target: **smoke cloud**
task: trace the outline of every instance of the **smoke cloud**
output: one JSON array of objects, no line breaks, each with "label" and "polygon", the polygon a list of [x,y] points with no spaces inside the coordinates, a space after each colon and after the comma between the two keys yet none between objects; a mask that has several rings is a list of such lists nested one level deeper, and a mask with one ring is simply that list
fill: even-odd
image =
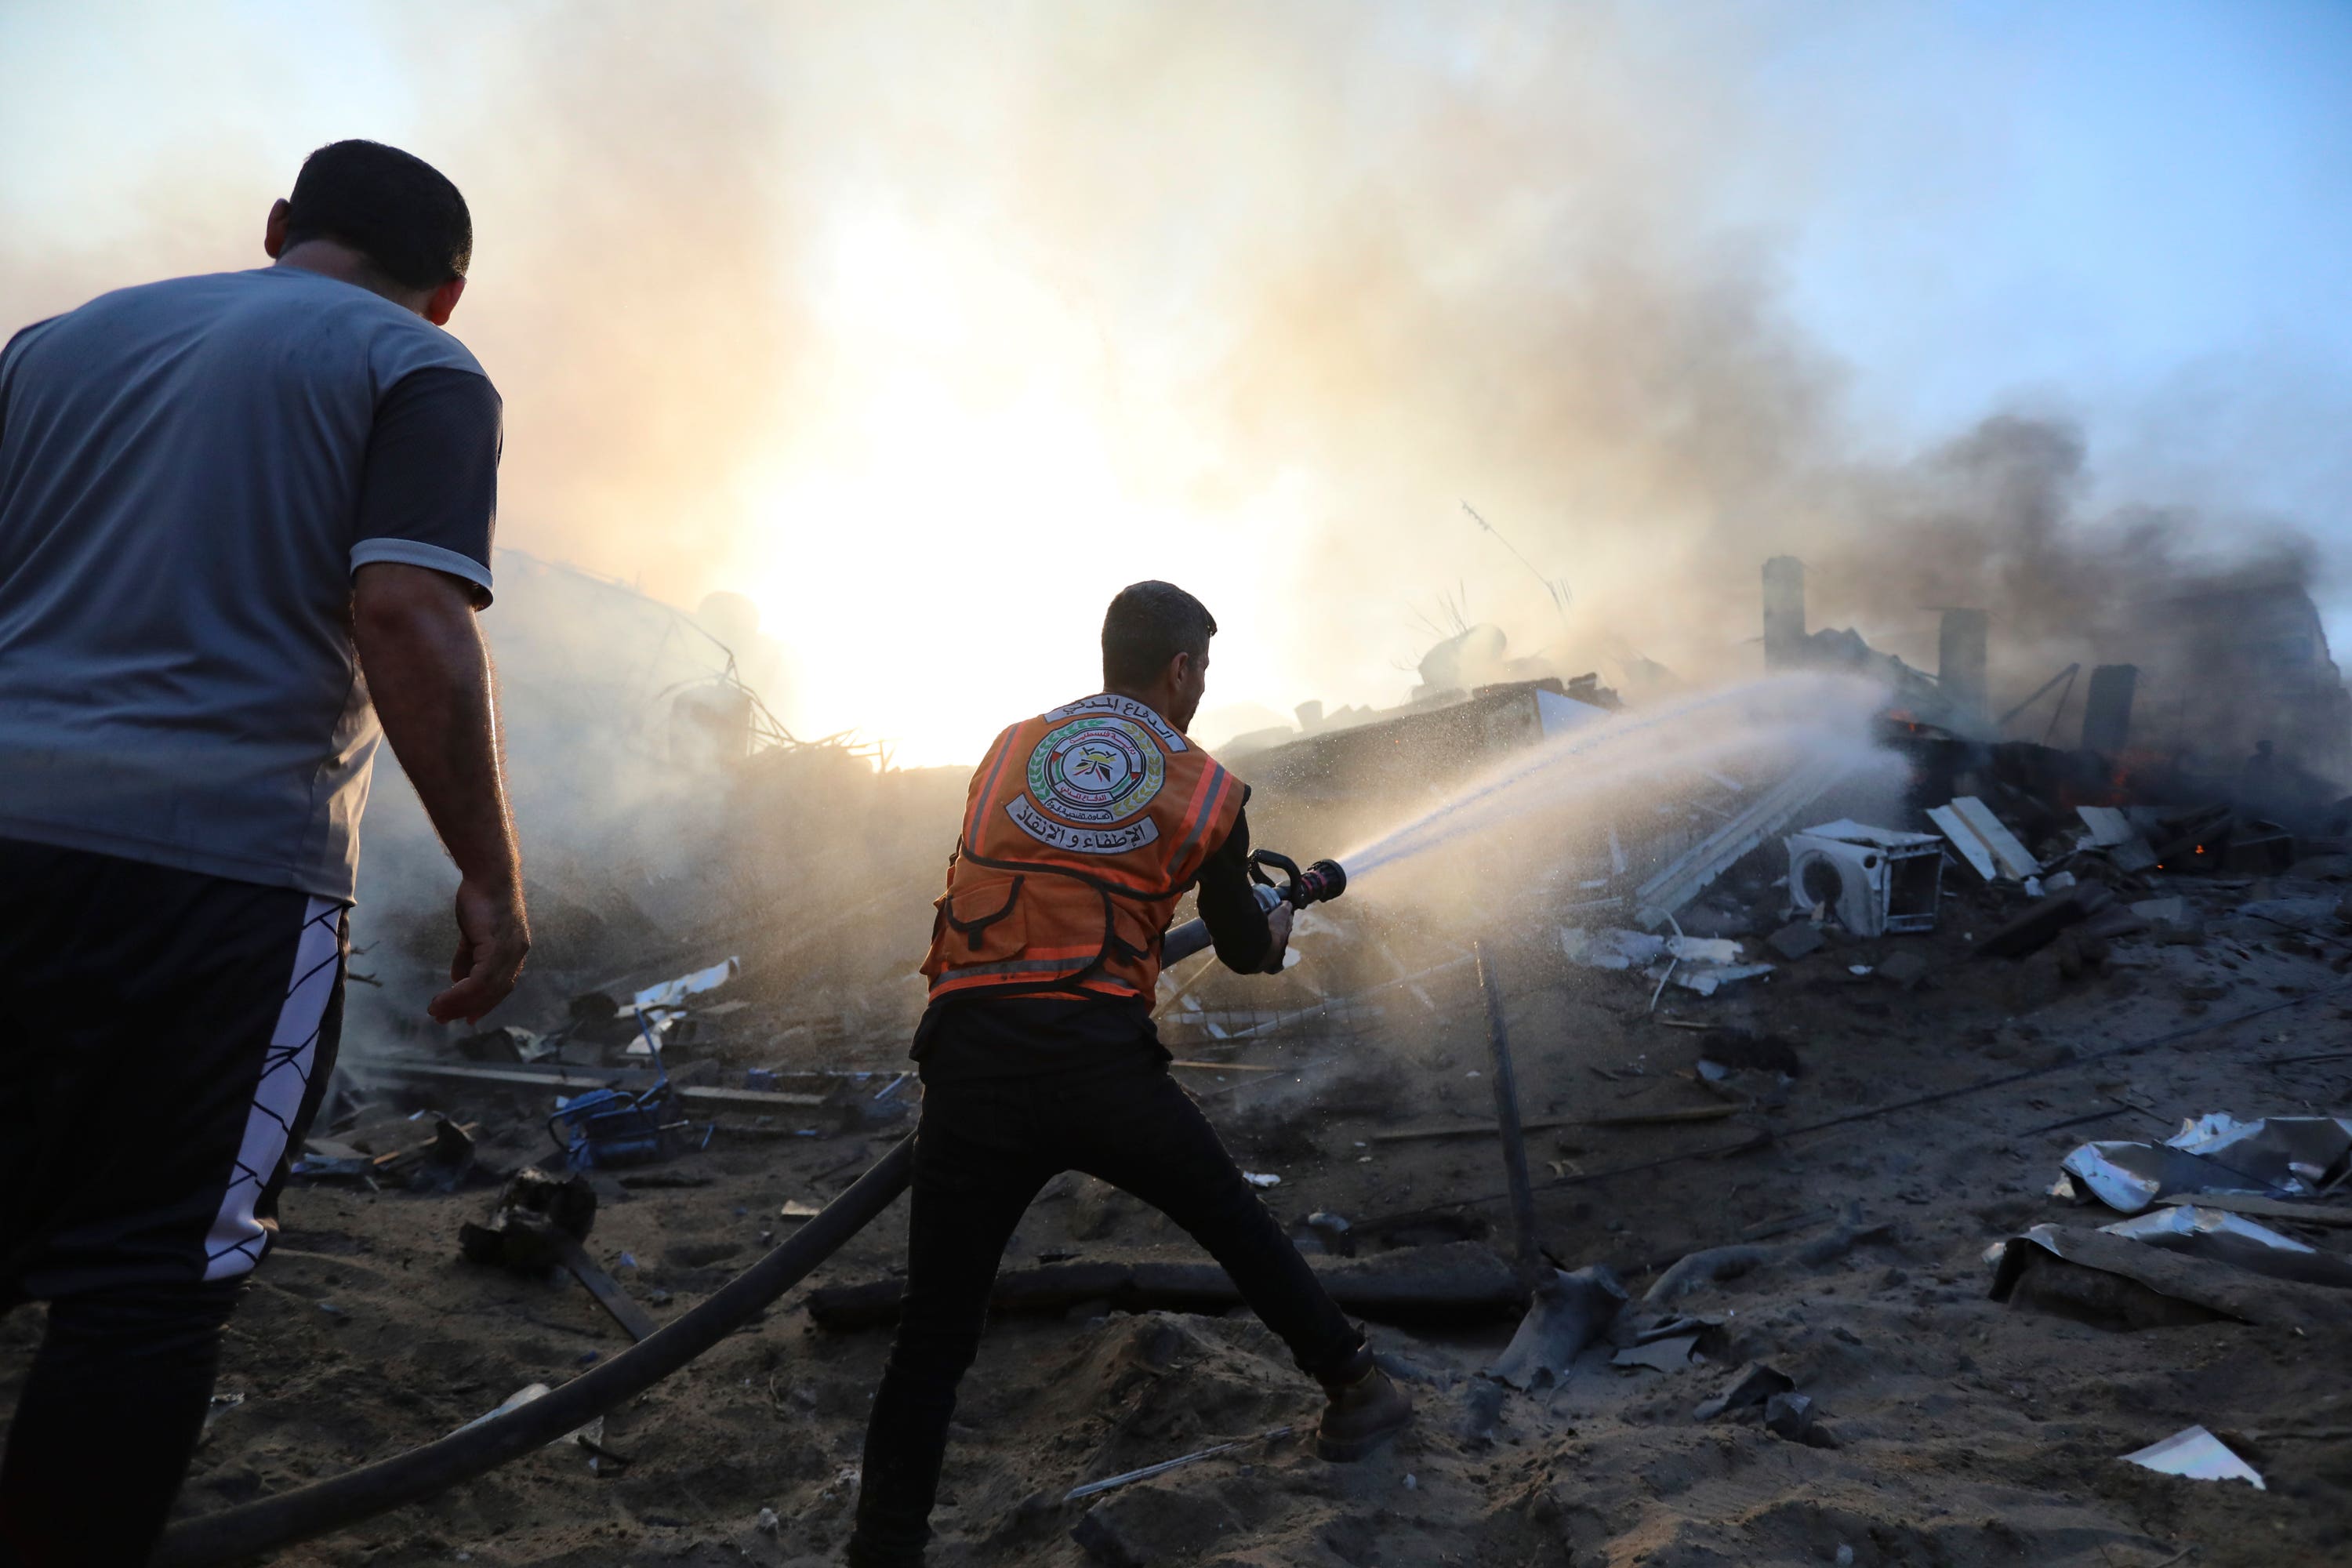
[{"label": "smoke cloud", "polygon": [[[715,589],[741,593],[783,655],[764,695],[802,732],[859,727],[918,762],[968,762],[1002,719],[1090,689],[1097,606],[1125,580],[1167,575],[1199,591],[1224,625],[1210,703],[1395,702],[1440,595],[1560,665],[1624,680],[1637,655],[1700,682],[1754,671],[1757,565],[1775,552],[1808,560],[1816,615],[1929,666],[1938,605],[1993,611],[1996,699],[2105,639],[2188,577],[2257,568],[2328,583],[2327,553],[2284,523],[2130,493],[2143,447],[2104,460],[2062,397],[1987,416],[1916,453],[1855,404],[1852,371],[1801,324],[1781,258],[1818,199],[1811,164],[1874,90],[1857,66],[1854,104],[1793,107],[1758,62],[1790,58],[1816,37],[1808,13],[1502,5],[1436,15],[1413,6],[701,5],[476,9],[461,26],[389,5],[226,46],[158,8],[94,101],[27,100],[72,136],[103,136],[109,179],[80,194],[58,168],[0,187],[0,302],[22,321],[113,285],[174,271],[255,264],[260,214],[311,144],[357,132],[403,142],[450,172],[477,209],[478,268],[457,323],[507,396],[504,541],[692,607]],[[1948,100],[2000,103],[2000,59],[1956,58]],[[59,8],[17,23],[28,46],[102,35]],[[1525,567],[1463,515],[1468,500],[1534,565]],[[1538,577],[1573,591],[1563,616]]]}]

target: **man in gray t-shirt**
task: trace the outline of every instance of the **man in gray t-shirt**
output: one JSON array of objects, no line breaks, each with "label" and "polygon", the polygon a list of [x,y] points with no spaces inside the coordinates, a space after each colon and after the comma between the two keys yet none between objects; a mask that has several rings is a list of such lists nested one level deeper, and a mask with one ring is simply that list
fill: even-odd
[{"label": "man in gray t-shirt", "polygon": [[[501,778],[490,668],[474,615],[488,604],[500,405],[475,358],[443,329],[464,289],[472,231],[463,197],[432,167],[388,146],[347,141],[317,151],[267,221],[268,269],[173,279],[120,290],[16,333],[0,352],[0,964],[12,1005],[0,1058],[0,1308],[45,1300],[49,1319],[0,1459],[0,1560],[43,1564],[143,1562],[167,1511],[201,1426],[234,1294],[273,1237],[275,1196],[332,1069],[361,817],[378,737],[388,737],[457,866],[458,944],[450,986],[427,1005],[436,1019],[477,1019],[508,995],[529,943],[520,877]],[[92,1475],[107,1477],[105,1510],[81,1508]]]}]

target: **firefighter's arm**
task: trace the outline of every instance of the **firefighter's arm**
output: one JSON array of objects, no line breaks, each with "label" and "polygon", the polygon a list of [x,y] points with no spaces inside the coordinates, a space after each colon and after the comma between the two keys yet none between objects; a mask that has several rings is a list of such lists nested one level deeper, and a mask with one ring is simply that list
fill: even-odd
[{"label": "firefighter's arm", "polygon": [[1271,917],[1259,904],[1248,875],[1249,839],[1245,814],[1238,816],[1231,833],[1202,867],[1198,881],[1198,905],[1221,963],[1238,973],[1269,973],[1279,967],[1289,932],[1292,910],[1280,905]]}]

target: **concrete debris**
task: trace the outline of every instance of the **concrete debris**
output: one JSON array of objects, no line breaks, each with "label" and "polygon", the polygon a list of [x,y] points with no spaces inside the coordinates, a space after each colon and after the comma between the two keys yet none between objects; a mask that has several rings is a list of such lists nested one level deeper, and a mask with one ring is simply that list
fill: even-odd
[{"label": "concrete debris", "polygon": [[2022,958],[2050,945],[2066,928],[2082,923],[2114,902],[2114,893],[2100,883],[2084,883],[2044,897],[1974,944],[1978,955]]},{"label": "concrete debris", "polygon": [[1769,1394],[1764,1405],[1764,1426],[1774,1436],[1809,1447],[1828,1449],[1839,1447],[1834,1437],[1815,1415],[1812,1397],[1791,1391]]},{"label": "concrete debris", "polygon": [[1811,920],[1799,920],[1782,927],[1767,939],[1767,944],[1785,961],[1794,962],[1821,950],[1827,941]]}]

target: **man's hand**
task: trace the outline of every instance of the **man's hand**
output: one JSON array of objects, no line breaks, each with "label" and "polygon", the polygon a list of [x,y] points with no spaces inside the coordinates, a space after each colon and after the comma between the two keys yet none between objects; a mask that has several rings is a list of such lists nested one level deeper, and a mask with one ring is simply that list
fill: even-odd
[{"label": "man's hand", "polygon": [[428,568],[371,562],[354,574],[353,637],[383,729],[463,879],[455,903],[459,937],[450,988],[433,999],[427,1012],[437,1021],[477,1020],[509,994],[530,942],[519,859],[505,795],[488,656],[475,622],[471,584]]},{"label": "man's hand", "polygon": [[1295,907],[1286,901],[1276,904],[1267,916],[1271,940],[1269,955],[1263,971],[1267,973],[1279,973],[1283,969],[1286,949],[1296,914]]},{"label": "man's hand", "polygon": [[486,884],[468,879],[461,882],[454,905],[459,940],[449,974],[454,984],[429,1002],[427,1012],[437,1022],[464,1021],[472,1025],[503,1001],[513,989],[530,942],[526,913],[520,886]]}]

